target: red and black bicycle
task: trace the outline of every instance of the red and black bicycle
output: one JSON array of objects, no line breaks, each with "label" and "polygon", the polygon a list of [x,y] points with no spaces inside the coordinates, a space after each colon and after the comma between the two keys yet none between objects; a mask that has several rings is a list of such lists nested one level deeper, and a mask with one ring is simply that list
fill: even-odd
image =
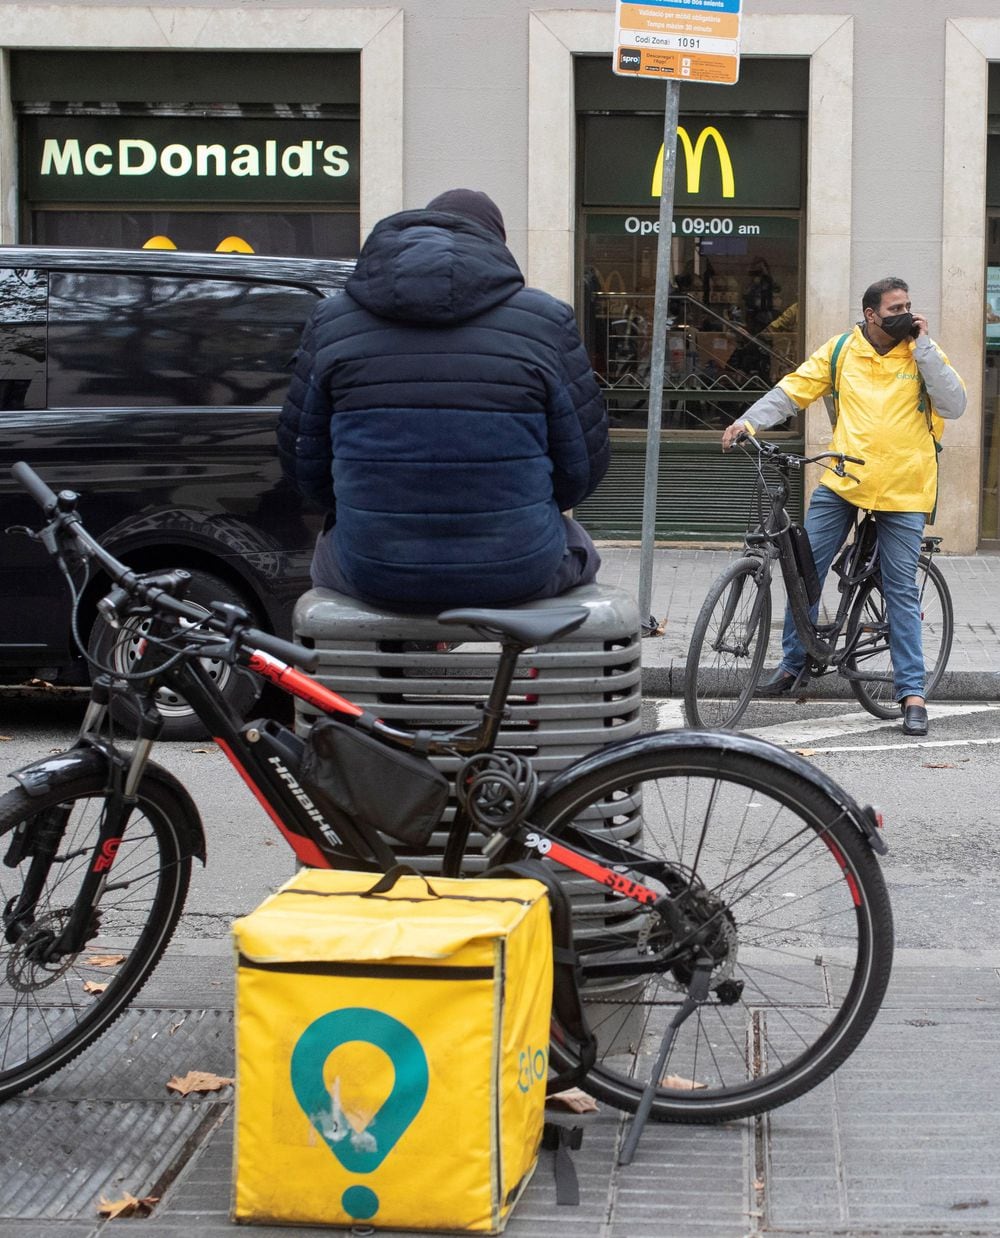
[{"label": "red and black bicycle", "polygon": [[[209,613],[184,601],[185,572],[134,574],[84,531],[73,492],[54,494],[26,464],[12,471],[45,512],[45,526],[32,534],[58,559],[78,599],[83,580],[97,573],[110,584],[100,608],[105,620],[144,637],[145,651],[128,674],[99,674],[75,745],[14,772],[15,787],[0,799],[0,1099],[12,1096],[60,1068],[100,1035],[134,998],[161,956],[182,913],[192,862],[207,855],[202,821],[188,791],[150,757],[160,727],[156,691],[165,686],[185,699],[235,766],[302,864],[386,871],[404,854],[447,876],[461,875],[472,853],[499,865],[538,856],[565,875],[572,892],[576,970],[597,1049],[584,1086],[609,1104],[663,1120],[710,1122],[745,1116],[786,1102],[820,1082],[853,1051],[876,1016],[890,973],[893,936],[888,897],[873,850],[884,850],[875,815],[801,758],[746,736],[705,732],[655,733],[608,746],[539,785],[528,760],[494,748],[519,653],[573,631],[586,620],[584,608],[450,611],[439,618],[501,644],[495,677],[478,724],[445,733],[413,733],[387,725],[295,667],[316,667],[315,653],[250,627],[248,615],[231,605],[216,604]],[[243,723],[228,708],[201,659],[261,676],[321,711],[310,735],[302,736],[268,718]],[[114,736],[114,702],[127,692],[138,706],[139,738],[124,748]],[[563,1024],[557,1001],[550,1061],[557,1070],[571,1066],[580,1040]],[[427,846],[449,799],[454,809],[443,852]],[[440,754],[460,763],[449,783],[429,759]]]}]

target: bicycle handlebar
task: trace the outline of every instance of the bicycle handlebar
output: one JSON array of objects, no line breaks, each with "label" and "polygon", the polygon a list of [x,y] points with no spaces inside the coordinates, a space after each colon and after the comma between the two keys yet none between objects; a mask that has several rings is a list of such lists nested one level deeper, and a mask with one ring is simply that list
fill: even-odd
[{"label": "bicycle handlebar", "polygon": [[26,462],[20,461],[11,466],[11,472],[14,478],[23,489],[27,491],[47,516],[54,514],[58,507],[58,499],[56,495]]},{"label": "bicycle handlebar", "polygon": [[837,466],[824,465],[840,476],[846,476],[857,482],[861,480],[853,475],[845,472],[844,464],[850,462],[864,467],[865,459],[849,456],[841,452],[824,452],[812,457],[806,457],[795,453],[783,451],[778,445],[744,432],[737,436],[735,442],[739,445],[750,443],[755,447],[760,455],[795,466],[813,463],[823,463],[828,460],[838,460]]},{"label": "bicycle handlebar", "polygon": [[[97,560],[115,585],[99,608],[106,617],[116,616],[126,601],[136,602],[164,615],[183,620],[232,639],[236,647],[245,651],[259,649],[285,662],[315,671],[320,661],[319,653],[255,628],[239,626],[231,613],[227,616],[208,614],[201,608],[173,596],[169,588],[181,582],[182,574],[172,573],[144,576],[134,572],[103,547],[83,526],[75,509],[78,497],[74,492],[66,490],[56,495],[26,462],[20,461],[11,466],[11,474],[18,483],[36,502],[50,521],[41,538],[51,554],[58,554],[58,537],[70,537],[81,551]],[[43,535],[50,530],[54,536],[49,539]]]}]

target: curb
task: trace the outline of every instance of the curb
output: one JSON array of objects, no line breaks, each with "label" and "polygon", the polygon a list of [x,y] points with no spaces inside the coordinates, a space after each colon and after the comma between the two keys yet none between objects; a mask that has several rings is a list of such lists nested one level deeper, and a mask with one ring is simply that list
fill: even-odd
[{"label": "curb", "polygon": [[[936,700],[1000,701],[1000,671],[964,670],[960,671],[946,671],[932,697]],[[680,697],[684,693],[686,678],[684,662],[673,662],[668,665],[642,667],[641,689],[643,697]],[[813,680],[803,697],[810,700],[829,700],[854,699],[848,681],[833,672]]]}]

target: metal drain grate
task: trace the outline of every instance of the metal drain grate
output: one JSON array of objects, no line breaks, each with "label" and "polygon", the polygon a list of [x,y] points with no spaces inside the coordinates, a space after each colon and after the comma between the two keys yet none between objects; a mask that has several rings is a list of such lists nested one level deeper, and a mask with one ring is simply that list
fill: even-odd
[{"label": "metal drain grate", "polygon": [[229,1106],[224,1102],[144,1102],[50,1101],[30,1099],[9,1101],[3,1108],[5,1135],[0,1151],[0,1218],[43,1219],[95,1218],[100,1196],[115,1200],[127,1192],[139,1197],[158,1193],[175,1178],[187,1161],[224,1116]]},{"label": "metal drain grate", "polygon": [[132,1008],[71,1064],[36,1087],[31,1094],[35,1098],[70,1100],[84,1099],[169,1101],[177,1097],[165,1090],[168,1079],[195,1069],[232,1077],[234,1071],[233,1016],[230,1010]]},{"label": "metal drain grate", "polygon": [[43,1219],[95,1218],[99,1197],[119,1198],[125,1191],[139,1197],[161,1194],[229,1110],[234,1095],[231,1087],[209,1096],[180,1098],[166,1089],[168,1079],[195,1069],[232,1077],[234,1072],[233,1019],[231,1010],[131,1009],[74,1062],[33,1089],[29,1095],[3,1105],[3,1138],[0,1142],[0,1218]]}]

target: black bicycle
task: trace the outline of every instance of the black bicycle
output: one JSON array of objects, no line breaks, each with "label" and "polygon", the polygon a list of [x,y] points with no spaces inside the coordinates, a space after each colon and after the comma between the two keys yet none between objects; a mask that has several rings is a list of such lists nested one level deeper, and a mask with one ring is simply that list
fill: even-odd
[{"label": "black bicycle", "polygon": [[[872,715],[881,719],[899,718],[889,641],[888,613],[880,575],[875,520],[870,512],[859,513],[854,532],[833,563],[840,595],[836,614],[830,622],[812,622],[808,611],[820,599],[821,589],[805,530],[793,523],[787,511],[790,473],[814,462],[841,476],[853,477],[844,466],[865,463],[842,453],[826,452],[810,458],[784,451],[777,445],[745,434],[736,441],[756,449],[758,510],[756,527],[745,535],[744,552],[713,584],[696,620],[686,662],[684,701],[687,723],[694,728],[735,728],[756,693],[771,638],[771,584],[775,560],[779,563],[791,612],[806,655],[806,664],[792,692],[806,687],[811,678],[834,672],[846,678],[856,699]],[[941,538],[924,537],[917,571],[926,677],[925,696],[931,696],[945,673],[953,638],[953,607],[948,587],[934,560]]]},{"label": "black bicycle", "polygon": [[[14,772],[16,787],[0,799],[0,908],[0,1099],[15,1095],[60,1068],[93,1041],[133,1000],[169,943],[185,900],[193,859],[205,859],[205,836],[198,812],[185,786],[149,758],[159,730],[158,690],[166,686],[189,702],[303,864],[383,872],[422,845],[433,871],[461,876],[467,854],[485,852],[498,867],[531,856],[559,869],[572,888],[576,968],[597,1050],[583,1087],[615,1107],[664,1120],[707,1123],[749,1115],[793,1099],[831,1073],[857,1046],[877,1013],[889,977],[893,940],[889,901],[874,851],[884,850],[877,817],[801,758],[745,736],[680,732],[643,735],[590,754],[540,787],[526,758],[493,748],[520,652],[576,630],[588,615],[584,608],[448,611],[439,619],[501,644],[495,679],[476,726],[419,735],[391,727],[294,666],[316,666],[317,653],[251,628],[245,611],[225,603],[207,612],[184,601],[185,572],[134,574],[84,531],[73,492],[52,493],[24,463],[13,473],[44,509],[46,524],[32,535],[57,557],[78,600],[89,572],[108,579],[100,613],[113,625],[143,624],[146,645],[130,673],[99,673],[75,744]],[[304,738],[269,718],[244,723],[230,710],[204,660],[263,677],[321,712]],[[417,838],[413,817],[377,828],[365,817],[381,783],[392,778],[403,794],[444,777],[428,758],[462,758],[451,784],[454,813],[443,854],[425,849],[428,832],[446,809],[418,791],[424,819]],[[326,759],[342,743],[363,756],[346,764],[362,774],[358,805],[348,814],[330,789]],[[556,996],[550,1059],[557,1072],[572,1068],[583,1056],[570,1006]],[[125,748],[114,735],[114,701],[131,693],[139,737]],[[415,781],[400,780],[398,759],[418,765]]]}]

